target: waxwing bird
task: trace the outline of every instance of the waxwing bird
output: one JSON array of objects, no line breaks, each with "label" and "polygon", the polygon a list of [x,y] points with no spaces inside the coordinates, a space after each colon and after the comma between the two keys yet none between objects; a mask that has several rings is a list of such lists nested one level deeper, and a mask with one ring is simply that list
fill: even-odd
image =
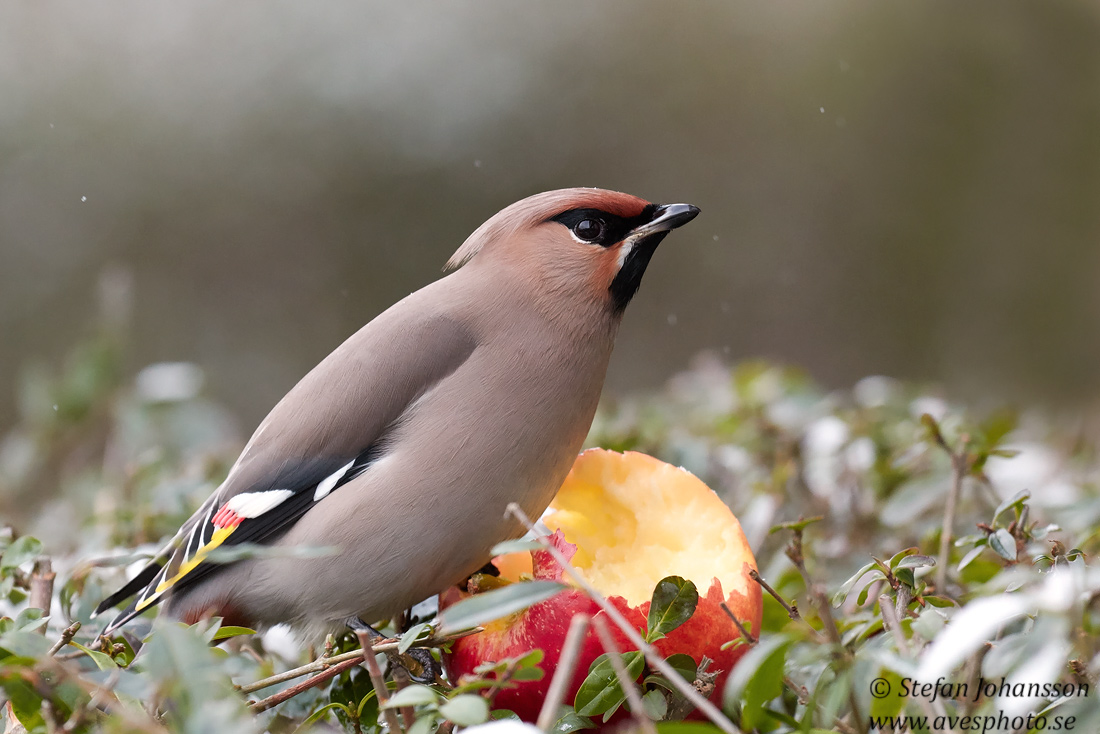
[{"label": "waxwing bird", "polygon": [[[402,299],[349,338],[302,379],[262,421],[223,482],[148,566],[96,609],[97,615],[133,595],[130,604],[105,628],[108,634],[159,602],[172,617],[191,623],[207,616],[222,616],[225,622],[259,629],[286,622],[310,636],[337,630],[351,620],[384,620],[466,577],[487,562],[492,546],[524,532],[504,511],[513,500],[532,518],[541,515],[568,473],[593,420],[618,325],[657,246],[669,231],[693,219],[699,210],[687,204],[655,205],[634,196],[605,190],[575,188],[542,193],[517,202],[490,218],[466,240],[447,264],[452,273]],[[244,543],[268,545],[273,551],[226,564],[206,557],[214,550]],[[333,555],[293,554],[292,548],[336,548]]]}]

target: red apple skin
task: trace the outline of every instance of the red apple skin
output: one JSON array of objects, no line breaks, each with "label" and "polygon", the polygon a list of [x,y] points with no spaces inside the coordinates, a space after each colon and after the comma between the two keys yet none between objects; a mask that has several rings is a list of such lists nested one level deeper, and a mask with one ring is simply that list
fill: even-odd
[{"label": "red apple skin", "polygon": [[[535,648],[543,650],[544,656],[541,666],[545,674],[541,680],[519,682],[497,694],[494,709],[509,709],[528,722],[534,722],[537,718],[562,652],[562,647],[571,619],[577,614],[606,617],[606,613],[581,590],[568,589],[520,613],[487,625],[483,632],[456,640],[446,661],[454,679],[469,674],[481,663],[522,655]],[[759,586],[749,580],[743,593],[734,590],[725,599],[719,582],[715,579],[706,594],[702,594],[692,618],[653,645],[665,657],[678,653],[689,654],[698,662],[704,654],[713,660],[709,670],[721,670],[711,699],[719,702],[725,679],[748,646],[738,645],[722,650],[721,645],[739,636],[736,628],[719,605],[724,599],[741,621],[751,621],[753,629],[760,629],[762,600]],[[565,703],[571,704],[592,663],[604,650],[594,631],[590,629],[583,642]],[[563,580],[563,570],[548,551],[531,552],[533,572],[535,579]],[[611,596],[608,600],[640,634],[644,634],[649,602],[632,608],[623,597]],[[621,652],[637,649],[611,620],[606,620]],[[551,538],[555,546],[570,560],[577,549],[557,531]],[[456,589],[440,598],[442,608],[454,603],[465,595]],[[620,711],[612,721],[620,720],[625,712]]]}]

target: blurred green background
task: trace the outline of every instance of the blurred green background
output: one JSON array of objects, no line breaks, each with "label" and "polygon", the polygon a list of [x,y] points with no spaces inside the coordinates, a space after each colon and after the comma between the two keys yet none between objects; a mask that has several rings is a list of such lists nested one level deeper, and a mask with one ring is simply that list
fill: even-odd
[{"label": "blurred green background", "polygon": [[192,361],[206,370],[206,391],[250,428],[299,377],[354,330],[397,299],[437,277],[446,258],[480,222],[508,203],[539,190],[573,185],[608,186],[655,200],[694,202],[704,214],[662,247],[625,322],[607,385],[615,395],[656,386],[705,348],[731,361],[760,355],[798,364],[829,386],[874,373],[941,382],[966,399],[1090,406],[1098,395],[1095,369],[1100,353],[1100,5],[1091,0],[1059,2],[599,2],[296,3],[244,0],[236,2],[4,3],[0,15],[0,429],[15,420],[17,374],[32,359],[56,361],[92,324],[97,278],[110,266],[109,290],[132,293],[127,359],[135,369],[153,361]]}]

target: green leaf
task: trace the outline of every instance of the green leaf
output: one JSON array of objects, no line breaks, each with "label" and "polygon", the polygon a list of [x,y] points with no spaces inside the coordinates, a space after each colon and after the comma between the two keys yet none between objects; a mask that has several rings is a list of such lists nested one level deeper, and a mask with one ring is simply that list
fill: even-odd
[{"label": "green leaf", "polygon": [[957,572],[960,572],[964,569],[974,560],[979,556],[984,549],[984,543],[983,545],[972,548],[961,560],[957,567]]},{"label": "green leaf", "polygon": [[741,728],[747,730],[755,729],[767,719],[764,712],[767,703],[782,693],[784,669],[786,654],[791,644],[791,639],[784,635],[764,637],[740,659],[727,680],[723,696],[724,707],[728,710],[740,705],[741,713]]},{"label": "green leaf", "polygon": [[913,547],[909,547],[895,554],[886,564],[891,571],[898,567],[901,562],[906,558],[918,553],[920,548]]},{"label": "green leaf", "polygon": [[[11,703],[13,712],[19,722],[25,727],[25,731],[32,732],[46,731],[41,712],[44,701],[41,696],[30,683],[20,677],[10,675],[0,679],[6,700]],[[20,730],[13,727],[8,730],[14,733]]]},{"label": "green leaf", "polygon": [[[680,677],[690,684],[695,681],[698,666],[695,660],[689,655],[682,653],[677,653],[666,658],[666,662],[673,668]],[[671,691],[676,690],[672,683],[662,675],[654,674],[646,677],[643,682],[643,686],[657,685]]]},{"label": "green leaf", "polygon": [[859,569],[854,575],[849,578],[833,596],[831,602],[835,606],[839,606],[847,597],[856,584],[865,574],[869,572],[877,566],[876,562],[872,561]]},{"label": "green leaf", "polygon": [[937,565],[935,559],[926,555],[911,555],[901,559],[894,567],[896,569],[929,567]]},{"label": "green leaf", "polygon": [[350,710],[343,703],[329,703],[316,711],[303,721],[301,725],[295,729],[295,733],[309,731],[310,725],[326,718],[330,710],[339,709],[343,710],[346,715],[350,716]]},{"label": "green leaf", "polygon": [[107,654],[98,651],[94,651],[76,642],[70,642],[70,644],[76,647],[88,655],[96,664],[100,670],[109,671],[116,670],[118,666],[115,663]]},{"label": "green leaf", "polygon": [[989,546],[997,553],[1005,559],[1013,562],[1017,560],[1017,549],[1015,539],[1006,529],[1000,528],[990,535],[989,540]]},{"label": "green leaf", "polygon": [[881,668],[876,680],[884,679],[888,682],[890,694],[883,697],[872,696],[870,704],[870,715],[874,717],[887,717],[897,715],[904,706],[906,698],[902,693],[902,676],[892,670]]},{"label": "green leaf", "polygon": [[439,707],[438,711],[445,718],[460,726],[472,726],[483,723],[488,720],[489,712],[488,702],[479,695],[463,694],[455,697]]},{"label": "green leaf", "polygon": [[597,728],[595,723],[588,718],[577,714],[571,707],[555,722],[550,731],[554,734],[569,734],[574,731]]},{"label": "green leaf", "polygon": [[18,567],[26,562],[35,560],[43,554],[43,547],[41,542],[36,538],[29,536],[22,536],[13,542],[4,552],[0,562],[0,572]]},{"label": "green leaf", "polygon": [[22,631],[34,631],[44,626],[48,620],[44,618],[44,610],[33,607],[28,607],[19,612],[14,621],[14,629]]},{"label": "green leaf", "polygon": [[441,700],[441,696],[434,690],[424,685],[412,684],[397,692],[380,707],[386,709],[406,706],[427,705],[438,704]]},{"label": "green leaf", "polygon": [[[609,653],[604,653],[595,659],[590,667],[588,675],[578,690],[574,703],[577,714],[588,717],[604,714],[620,706],[625,699],[625,694],[621,687],[617,676],[612,666]],[[644,655],[639,651],[630,651],[620,655],[630,681],[636,681],[644,669]]]},{"label": "green leaf", "polygon": [[926,429],[931,439],[936,443],[942,446],[946,447],[946,442],[943,436],[938,423],[930,413],[925,413],[920,416],[920,422]]},{"label": "green leaf", "polygon": [[824,519],[823,515],[807,518],[803,518],[796,521],[782,523],[774,526],[769,531],[769,535],[785,530],[798,531],[802,531],[807,527]]},{"label": "green leaf", "polygon": [[256,634],[255,630],[249,628],[237,626],[225,626],[218,629],[213,636],[212,640],[217,641],[239,636],[244,636]]},{"label": "green leaf", "polygon": [[534,681],[541,680],[545,674],[540,665],[544,657],[544,652],[537,648],[530,651],[516,660],[515,664],[515,668],[512,679],[516,681]]},{"label": "green leaf", "polygon": [[959,537],[954,542],[955,547],[963,547],[963,546],[979,544],[984,546],[987,542],[987,536],[984,532],[979,534],[973,534]]},{"label": "green leaf", "polygon": [[642,696],[642,705],[644,714],[650,719],[655,721],[663,719],[666,715],[668,711],[668,701],[660,690],[651,690]]},{"label": "green leaf", "polygon": [[441,634],[447,634],[472,628],[521,611],[532,605],[550,598],[569,587],[561,583],[543,580],[511,584],[505,587],[474,595],[444,610],[439,616]]},{"label": "green leaf", "polygon": [[[7,653],[19,658],[24,658],[28,665],[33,664],[34,659],[44,656],[52,644],[42,635],[32,631],[13,630],[5,633],[0,639],[0,659],[5,658]],[[8,623],[5,627],[13,627],[13,621],[9,619],[2,620]],[[8,659],[6,664],[13,664],[14,660]]]},{"label": "green leaf", "polygon": [[539,550],[544,546],[535,540],[516,539],[502,542],[494,546],[490,552],[493,557],[518,552]]},{"label": "green leaf", "polygon": [[361,722],[368,713],[372,718],[377,719],[379,712],[379,703],[377,699],[377,691],[373,689],[364,696],[357,706],[357,717]]},{"label": "green leaf", "polygon": [[408,730],[407,734],[432,734],[437,730],[440,719],[435,715],[428,713],[422,713],[416,720]]},{"label": "green leaf", "polygon": [[203,556],[204,561],[215,564],[227,564],[249,559],[284,558],[315,558],[339,555],[340,549],[335,546],[288,546],[268,545],[252,543],[241,543],[230,546],[223,545],[213,549]]},{"label": "green leaf", "polygon": [[541,680],[545,675],[544,671],[540,668],[536,667],[531,667],[529,668],[523,668],[515,671],[512,676],[512,680],[517,682],[528,681],[536,681]]},{"label": "green leaf", "polygon": [[651,643],[662,638],[688,620],[694,612],[698,603],[699,595],[694,583],[677,576],[670,576],[659,581],[654,590],[647,619],[646,641]]},{"label": "green leaf", "polygon": [[659,722],[655,725],[659,734],[720,734],[721,730],[712,724],[700,722],[678,721],[669,721],[667,722]]},{"label": "green leaf", "polygon": [[431,626],[429,622],[423,622],[415,625],[411,627],[402,634],[399,641],[398,650],[399,654],[404,654],[415,642],[422,638],[425,639],[430,636]]},{"label": "green leaf", "polygon": [[1011,497],[1006,499],[1000,503],[996,509],[991,524],[994,524],[1000,515],[1008,509],[1013,508],[1019,510],[1026,501],[1030,499],[1031,495],[1029,490],[1021,490]]}]

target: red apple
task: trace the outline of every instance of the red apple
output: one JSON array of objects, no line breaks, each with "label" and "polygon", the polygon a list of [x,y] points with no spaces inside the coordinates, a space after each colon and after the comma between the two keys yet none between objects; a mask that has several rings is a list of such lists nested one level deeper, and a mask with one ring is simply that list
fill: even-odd
[{"label": "red apple", "polygon": [[[693,581],[701,592],[694,616],[653,645],[665,656],[685,652],[697,662],[705,655],[713,660],[710,671],[720,670],[713,697],[717,702],[726,677],[747,646],[721,647],[740,635],[719,605],[724,600],[741,621],[758,631],[762,612],[761,588],[748,575],[757,565],[737,519],[719,497],[693,474],[640,453],[594,449],[582,452],[542,521],[553,531],[552,541],[576,567],[643,635],[653,589],[662,578],[674,575]],[[607,616],[581,589],[570,589],[509,617],[487,624],[483,632],[454,641],[448,665],[455,678],[470,673],[480,664],[515,657],[537,648],[544,650],[543,680],[519,682],[497,694],[494,707],[510,709],[528,722],[536,719],[559,659],[569,622],[578,613]],[[494,561],[504,580],[549,579],[569,583],[569,578],[547,550],[538,550],[499,557]],[[604,651],[594,631],[588,631],[565,703],[571,704],[593,661]],[[622,651],[636,649],[609,619],[608,623]],[[456,590],[440,598],[444,608],[464,595]]]}]

